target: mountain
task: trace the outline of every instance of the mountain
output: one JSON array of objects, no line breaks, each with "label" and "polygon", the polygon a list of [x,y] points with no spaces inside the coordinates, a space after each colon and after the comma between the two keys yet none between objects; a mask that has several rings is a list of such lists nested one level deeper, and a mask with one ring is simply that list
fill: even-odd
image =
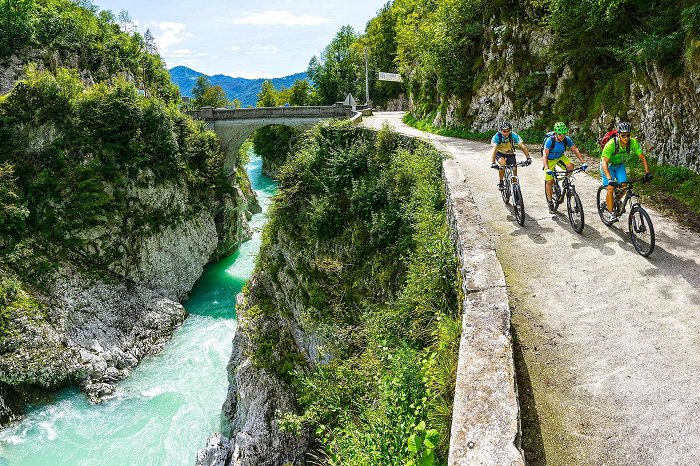
[{"label": "mountain", "polygon": [[[184,66],[178,66],[169,70],[172,80],[179,88],[182,96],[192,96],[192,90],[199,76],[207,76],[211,84],[221,86],[224,90],[229,100],[236,98],[240,100],[244,107],[256,105],[257,97],[263,82],[267,79],[262,78],[254,79],[248,79],[217,74],[218,75],[208,76]],[[301,72],[295,74],[279,78],[275,78],[271,79],[272,84],[278,89],[291,87],[296,80],[307,79],[307,72]]]}]

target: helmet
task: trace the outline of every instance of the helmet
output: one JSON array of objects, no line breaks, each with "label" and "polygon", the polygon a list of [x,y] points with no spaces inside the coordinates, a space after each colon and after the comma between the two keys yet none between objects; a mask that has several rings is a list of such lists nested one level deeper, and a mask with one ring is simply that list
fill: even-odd
[{"label": "helmet", "polygon": [[500,130],[507,129],[511,130],[512,128],[512,124],[508,121],[504,120],[500,123],[499,128]]},{"label": "helmet", "polygon": [[561,122],[558,122],[554,124],[554,131],[556,134],[560,134],[565,135],[568,133],[568,129],[565,123]]},{"label": "helmet", "polygon": [[627,133],[631,132],[632,128],[632,127],[631,123],[622,121],[618,125],[618,132],[627,132]]}]

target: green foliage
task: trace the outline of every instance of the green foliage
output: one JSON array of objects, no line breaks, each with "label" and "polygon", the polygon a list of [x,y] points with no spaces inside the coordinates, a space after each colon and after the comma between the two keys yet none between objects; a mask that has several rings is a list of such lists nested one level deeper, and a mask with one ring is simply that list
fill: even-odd
[{"label": "green foliage", "polygon": [[40,49],[45,60],[44,67],[56,71],[56,64],[52,56],[56,55],[65,62],[76,64],[78,68],[90,74],[95,81],[105,81],[120,73],[130,76],[149,96],[156,96],[168,102],[175,102],[178,98],[177,88],[171,83],[163,62],[146,39],[136,32],[128,33],[122,31],[109,11],[97,12],[97,8],[89,2],[76,2],[69,0],[8,0],[0,2],[0,62],[14,55],[27,62],[26,54]]},{"label": "green foliage", "polygon": [[271,81],[267,80],[263,82],[260,92],[257,95],[257,107],[273,107],[277,106],[277,97],[275,89]]},{"label": "green foliage", "polygon": [[290,105],[295,106],[302,106],[309,105],[311,88],[308,81],[305,79],[303,80],[296,80],[291,88],[289,100],[288,101]]},{"label": "green foliage", "polygon": [[[7,142],[0,158],[3,175],[0,179],[0,201],[15,215],[0,224],[0,228],[9,228],[10,238],[5,253],[13,255],[25,237],[41,239],[46,245],[91,256],[91,260],[110,263],[122,256],[135,235],[151,234],[189,214],[174,206],[142,207],[129,193],[133,186],[156,185],[167,181],[186,184],[192,194],[193,210],[210,203],[213,196],[229,193],[231,189],[222,173],[223,159],[215,134],[204,131],[203,124],[194,122],[157,98],[140,98],[134,86],[122,79],[114,79],[109,87],[105,82],[85,89],[74,71],[60,70],[55,74],[30,70],[27,79],[20,82],[0,104],[0,138]],[[105,249],[99,258],[90,254],[93,241],[99,241]],[[30,256],[53,255],[50,251],[32,249]],[[87,239],[86,231],[103,231],[102,237]]]},{"label": "green foliage", "polygon": [[[392,465],[418,464],[434,456],[436,464],[445,464],[450,421],[456,359],[451,354],[459,344],[460,332],[450,332],[448,322],[456,322],[460,330],[456,292],[457,261],[447,230],[440,155],[430,146],[403,138],[386,128],[378,134],[342,123],[320,125],[281,169],[279,193],[265,233],[259,266],[271,278],[284,266],[283,258],[271,253],[271,239],[282,237],[292,241],[296,259],[294,265],[303,286],[300,297],[308,314],[307,324],[324,338],[323,353],[331,356],[330,363],[305,372],[299,371],[290,379],[302,408],[301,413],[279,413],[281,424],[290,432],[312,429],[321,445],[318,454],[328,464],[359,465],[363,464]],[[409,440],[415,435],[423,435],[419,451],[410,451]]]},{"label": "green foliage", "polygon": [[221,108],[229,106],[230,104],[223,89],[219,86],[212,86],[207,77],[203,75],[199,76],[195,85],[192,90],[193,96],[192,103],[196,109],[206,106],[217,108]]},{"label": "green foliage", "polygon": [[314,83],[318,100],[323,105],[330,105],[339,101],[344,101],[347,94],[351,93],[355,96],[364,95],[364,54],[358,40],[358,36],[351,26],[347,25],[341,28],[331,42],[323,51],[319,57],[314,56],[309,63],[307,71],[309,77]]},{"label": "green foliage", "polygon": [[259,129],[254,132],[252,140],[255,151],[263,160],[264,167],[266,173],[273,173],[281,165],[286,161],[290,150],[290,146],[292,139],[297,137],[299,131],[293,128],[282,125],[270,125]]}]

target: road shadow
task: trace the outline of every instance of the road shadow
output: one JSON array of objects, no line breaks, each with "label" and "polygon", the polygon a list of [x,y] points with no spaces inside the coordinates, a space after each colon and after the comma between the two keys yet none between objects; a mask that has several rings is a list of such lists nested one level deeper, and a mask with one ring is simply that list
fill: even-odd
[{"label": "road shadow", "polygon": [[513,349],[517,388],[520,410],[521,434],[520,443],[525,456],[525,462],[530,466],[535,466],[546,465],[546,455],[541,433],[540,420],[537,410],[529,373],[525,360],[522,347],[519,340],[515,327],[511,324],[511,331],[513,338]]},{"label": "road shadow", "polygon": [[[526,210],[525,215],[525,221],[523,226],[510,233],[511,236],[527,236],[533,243],[540,244],[546,244],[547,242],[545,235],[554,231],[553,228],[548,227],[544,227],[532,216],[528,215]],[[515,217],[512,211],[512,207],[510,207],[510,211],[507,217],[508,220],[513,222],[517,225]]]}]

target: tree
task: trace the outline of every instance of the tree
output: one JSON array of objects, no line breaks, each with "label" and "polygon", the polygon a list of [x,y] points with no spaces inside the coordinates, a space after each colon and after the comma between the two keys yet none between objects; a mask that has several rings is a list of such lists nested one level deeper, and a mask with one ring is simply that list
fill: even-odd
[{"label": "tree", "polygon": [[257,107],[273,107],[277,106],[277,94],[273,85],[271,81],[267,80],[262,83],[260,92],[257,95]]},{"label": "tree", "polygon": [[204,75],[200,75],[197,79],[196,83],[192,90],[192,96],[194,101],[200,100],[208,88],[212,87],[211,83],[209,82],[208,77]]},{"label": "tree", "polygon": [[195,99],[195,105],[198,107],[211,106],[209,107],[220,108],[227,107],[229,104],[226,94],[222,87],[218,85],[214,86],[211,86],[206,89],[203,94],[199,99]]},{"label": "tree", "polygon": [[231,104],[234,109],[242,108],[242,103],[238,98],[234,98]]},{"label": "tree", "polygon": [[305,79],[303,80],[296,80],[291,89],[291,94],[289,100],[290,105],[297,106],[309,105],[308,104],[310,88],[308,81]]},{"label": "tree", "polygon": [[323,104],[331,104],[338,101],[343,101],[348,92],[358,96],[364,92],[364,55],[361,45],[357,44],[358,36],[351,26],[347,25],[342,27],[330,44],[323,51],[320,58],[314,57],[310,61],[307,72],[310,78],[315,84],[318,94]]},{"label": "tree", "polygon": [[144,36],[144,46],[147,53],[152,54],[157,54],[157,48],[154,37],[151,32],[150,29],[146,29]]}]

